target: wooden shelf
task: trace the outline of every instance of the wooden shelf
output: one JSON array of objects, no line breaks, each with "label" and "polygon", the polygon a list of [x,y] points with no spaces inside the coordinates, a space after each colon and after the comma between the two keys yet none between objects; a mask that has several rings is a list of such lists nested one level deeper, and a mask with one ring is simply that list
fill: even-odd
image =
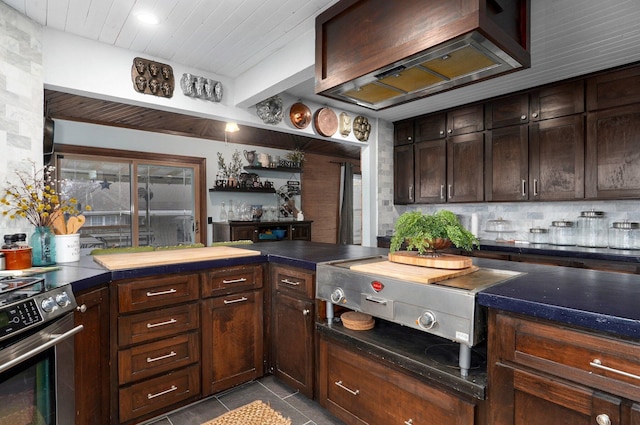
[{"label": "wooden shelf", "polygon": [[277,167],[275,168],[264,167],[250,166],[246,166],[242,169],[249,171],[255,171],[257,172],[262,171],[281,172],[302,173],[302,168]]},{"label": "wooden shelf", "polygon": [[276,190],[273,188],[241,188],[215,187],[209,189],[209,192],[228,192],[249,193],[276,193]]}]

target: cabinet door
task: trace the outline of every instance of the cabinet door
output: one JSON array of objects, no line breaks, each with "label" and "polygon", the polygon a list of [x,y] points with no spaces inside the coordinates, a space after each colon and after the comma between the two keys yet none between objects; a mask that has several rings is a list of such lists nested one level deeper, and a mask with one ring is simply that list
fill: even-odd
[{"label": "cabinet door", "polygon": [[290,296],[277,291],[274,296],[273,309],[273,330],[272,339],[274,366],[274,373],[277,378],[309,398],[313,400],[314,374],[314,303],[308,300]]},{"label": "cabinet door", "polygon": [[405,145],[394,148],[394,203],[399,204],[405,204],[414,203],[414,158],[413,145]]},{"label": "cabinet door", "polygon": [[482,104],[456,109],[448,112],[446,116],[447,136],[457,135],[481,131],[484,131],[484,108]]},{"label": "cabinet door", "polygon": [[414,123],[413,119],[408,121],[403,121],[394,123],[394,146],[409,144],[413,143],[414,131]]},{"label": "cabinet door", "polygon": [[489,129],[521,124],[525,124],[529,122],[529,95],[526,93],[500,98],[486,104],[485,127]]},{"label": "cabinet door", "polygon": [[443,113],[436,113],[416,119],[414,126],[415,138],[416,143],[430,140],[434,140],[446,137],[446,115]]},{"label": "cabinet door", "polygon": [[483,133],[471,133],[464,135],[451,137],[447,139],[447,199],[451,202],[478,202],[484,200],[484,137]]},{"label": "cabinet door", "polygon": [[528,172],[529,168],[528,141],[528,129],[525,125],[500,128],[489,131],[487,135],[486,152],[487,181],[486,196],[486,201],[520,201],[528,199],[529,191]]},{"label": "cabinet door", "polygon": [[291,224],[291,240],[304,240],[311,241],[311,224],[308,223],[304,224],[301,223],[297,224]]},{"label": "cabinet door", "polygon": [[207,396],[257,378],[263,376],[263,296],[262,289],[248,292],[242,292],[227,296],[208,299],[202,302],[202,380],[203,396]]},{"label": "cabinet door", "polygon": [[492,382],[492,390],[489,398],[490,406],[489,423],[496,425],[546,425],[550,423],[557,423],[560,417],[563,423],[577,425],[590,425],[598,423],[616,425],[621,425],[621,399],[544,375],[519,369],[509,369],[504,366],[490,366],[506,370],[499,371],[493,375],[502,378]]},{"label": "cabinet door", "polygon": [[428,141],[415,144],[415,197],[416,203],[441,203],[446,202],[446,139]]},{"label": "cabinet door", "polygon": [[243,225],[239,226],[231,225],[230,234],[230,241],[245,240],[250,240],[254,242],[258,242],[258,230],[257,226],[249,226]]},{"label": "cabinet door", "polygon": [[109,348],[109,288],[105,287],[87,293],[78,295],[75,299],[80,307],[80,312],[74,315],[75,325],[84,325],[84,330],[75,337],[75,391],[76,425],[90,424],[101,425],[109,424],[110,395]]},{"label": "cabinet door", "polygon": [[572,200],[584,198],[584,119],[582,115],[574,115],[530,124],[529,129],[530,150],[529,199],[542,200]]},{"label": "cabinet door", "polygon": [[589,114],[587,118],[586,175],[585,189],[587,198],[609,199],[622,198],[640,198],[640,104],[636,104]]},{"label": "cabinet door", "polygon": [[580,80],[578,81],[546,87],[533,91],[530,96],[530,105],[531,121],[538,121],[576,114],[584,112],[585,108],[584,81]]},{"label": "cabinet door", "polygon": [[637,65],[629,68],[606,73],[592,78],[587,81],[587,106],[589,111],[640,103],[640,66]]}]

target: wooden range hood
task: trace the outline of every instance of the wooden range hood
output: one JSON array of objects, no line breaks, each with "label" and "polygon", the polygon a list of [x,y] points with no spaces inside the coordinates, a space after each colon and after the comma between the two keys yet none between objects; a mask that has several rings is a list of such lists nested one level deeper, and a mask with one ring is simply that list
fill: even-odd
[{"label": "wooden range hood", "polygon": [[316,18],[316,59],[315,92],[319,94],[372,109],[379,110],[530,66],[529,39],[530,0],[342,0]]}]

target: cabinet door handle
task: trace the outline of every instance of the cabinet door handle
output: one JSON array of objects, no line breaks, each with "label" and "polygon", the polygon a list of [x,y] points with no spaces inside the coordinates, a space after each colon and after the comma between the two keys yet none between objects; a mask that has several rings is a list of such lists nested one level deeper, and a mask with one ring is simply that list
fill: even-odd
[{"label": "cabinet door handle", "polygon": [[443,136],[445,134],[444,130],[440,130],[439,133],[440,136]]},{"label": "cabinet door handle", "polygon": [[304,309],[302,312],[304,316],[305,316],[309,315],[310,311],[309,309]]},{"label": "cabinet door handle", "polygon": [[538,181],[537,179],[533,179],[533,194],[534,196],[538,196]]},{"label": "cabinet door handle", "polygon": [[225,284],[229,284],[245,282],[248,280],[245,278],[239,278],[237,279],[233,279],[229,280],[223,279],[222,283]]},{"label": "cabinet door handle", "polygon": [[163,291],[153,292],[149,292],[149,290],[146,294],[147,297],[151,297],[155,296],[164,295],[175,293],[177,292],[177,290],[173,288],[172,289]]},{"label": "cabinet door handle", "polygon": [[453,130],[452,129],[448,129],[447,132],[448,134],[452,134]]},{"label": "cabinet door handle", "polygon": [[521,186],[522,184],[521,190],[522,188],[522,193],[521,191],[522,197],[526,197],[526,180],[524,179],[522,179]]},{"label": "cabinet door handle", "polygon": [[224,304],[230,304],[247,301],[249,299],[246,297],[241,297],[241,298],[230,300],[223,300]]},{"label": "cabinet door handle", "polygon": [[640,380],[640,376],[627,372],[606,366],[602,365],[602,361],[596,358],[592,361],[589,364],[593,367],[614,373],[627,377]]},{"label": "cabinet door handle", "polygon": [[535,118],[539,117],[538,116],[538,114],[539,113],[536,112],[532,113],[532,117]]},{"label": "cabinet door handle", "polygon": [[353,390],[343,385],[342,381],[337,381],[336,380],[335,385],[343,389],[353,395],[357,395],[359,394],[359,390]]},{"label": "cabinet door handle", "polygon": [[169,352],[171,353],[157,357],[153,358],[147,357],[146,362],[148,363],[152,363],[161,360],[173,357],[177,355],[178,354],[174,351]]},{"label": "cabinet door handle", "polygon": [[169,389],[153,394],[149,393],[147,396],[148,400],[150,400],[159,396],[165,395],[166,394],[177,390],[179,388],[174,385],[172,385]]},{"label": "cabinet door handle", "polygon": [[443,200],[444,200],[445,196],[444,198],[444,184],[441,184],[440,187],[440,199]]},{"label": "cabinet door handle", "polygon": [[448,199],[451,199],[452,197],[452,186],[450,183],[448,186]]},{"label": "cabinet door handle", "polygon": [[413,421],[412,419],[409,419],[403,423],[406,425],[413,425]]},{"label": "cabinet door handle", "polygon": [[281,283],[283,283],[292,286],[298,286],[302,283],[298,281],[291,281],[285,278],[286,279],[281,279]]},{"label": "cabinet door handle", "polygon": [[596,423],[599,425],[611,425],[612,423],[608,415],[606,414],[600,414],[596,416]]},{"label": "cabinet door handle", "polygon": [[154,328],[156,327],[168,325],[172,324],[177,323],[177,320],[173,318],[169,320],[164,322],[154,323],[156,324],[148,323],[146,325],[148,329]]},{"label": "cabinet door handle", "polygon": [[527,115],[526,114],[522,114],[520,118],[522,119],[520,120],[524,120],[523,121],[527,119]]},{"label": "cabinet door handle", "polygon": [[408,188],[408,198],[409,200],[413,200],[412,191],[413,193],[413,185],[410,185]]}]

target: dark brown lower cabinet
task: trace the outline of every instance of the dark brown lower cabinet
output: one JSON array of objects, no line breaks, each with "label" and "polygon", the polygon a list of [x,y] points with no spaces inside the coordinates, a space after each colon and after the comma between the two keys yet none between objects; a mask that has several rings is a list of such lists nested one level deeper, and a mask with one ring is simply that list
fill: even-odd
[{"label": "dark brown lower cabinet", "polygon": [[203,396],[207,396],[257,378],[262,377],[264,368],[263,341],[263,289],[235,293],[202,301],[202,382]]},{"label": "dark brown lower cabinet", "polygon": [[106,425],[110,423],[109,411],[110,407],[109,336],[109,288],[105,286],[91,291],[77,294],[76,299],[79,309],[74,315],[75,325],[84,325],[84,330],[75,336],[75,381],[76,425]]},{"label": "dark brown lower cabinet", "polygon": [[466,400],[431,383],[424,381],[386,365],[378,359],[372,359],[356,349],[321,335],[319,346],[319,403],[336,416],[348,424],[402,424],[459,425],[474,425],[475,421],[476,407],[473,402]]},{"label": "dark brown lower cabinet", "polygon": [[640,425],[640,390],[637,377],[629,376],[637,373],[640,362],[637,356],[640,345],[559,325],[495,311],[491,311],[489,326],[489,423],[493,425],[539,425],[553,423],[577,425]]}]

